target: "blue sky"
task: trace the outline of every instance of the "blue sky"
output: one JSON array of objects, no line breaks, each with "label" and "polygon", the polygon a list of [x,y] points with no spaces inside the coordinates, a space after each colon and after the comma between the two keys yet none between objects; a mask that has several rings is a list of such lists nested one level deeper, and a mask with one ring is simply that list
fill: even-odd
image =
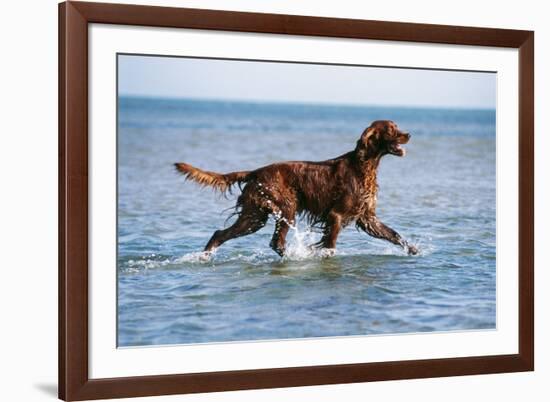
[{"label": "blue sky", "polygon": [[468,108],[496,108],[496,73],[490,73],[346,66],[313,65],[303,64],[159,57],[119,55],[119,94],[153,97],[188,98],[275,102],[294,102],[340,104],[421,107]]}]

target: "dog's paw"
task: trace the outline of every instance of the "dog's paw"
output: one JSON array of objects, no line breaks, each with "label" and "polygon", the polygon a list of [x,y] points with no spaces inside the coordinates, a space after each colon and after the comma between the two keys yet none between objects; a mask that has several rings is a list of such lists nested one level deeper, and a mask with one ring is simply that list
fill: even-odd
[{"label": "dog's paw", "polygon": [[418,248],[413,245],[408,245],[407,248],[408,255],[417,255],[418,253]]},{"label": "dog's paw", "polygon": [[213,253],[212,251],[205,251],[201,253],[198,258],[200,262],[207,262],[211,260]]},{"label": "dog's paw", "polygon": [[336,253],[336,249],[331,249],[325,248],[318,251],[321,258],[328,258],[333,257]]}]

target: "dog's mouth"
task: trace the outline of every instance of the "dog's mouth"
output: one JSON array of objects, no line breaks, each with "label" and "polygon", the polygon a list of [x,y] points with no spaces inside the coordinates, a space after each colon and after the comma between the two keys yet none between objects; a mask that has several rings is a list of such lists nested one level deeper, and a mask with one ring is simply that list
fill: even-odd
[{"label": "dog's mouth", "polygon": [[403,156],[406,154],[406,150],[400,146],[402,145],[396,141],[394,142],[389,143],[388,148],[388,152],[391,154],[402,157]]},{"label": "dog's mouth", "polygon": [[400,146],[403,144],[409,143],[408,142],[410,138],[410,134],[405,132],[399,135],[396,140],[392,141],[388,144],[388,152],[394,155],[402,157],[406,154],[406,150]]}]

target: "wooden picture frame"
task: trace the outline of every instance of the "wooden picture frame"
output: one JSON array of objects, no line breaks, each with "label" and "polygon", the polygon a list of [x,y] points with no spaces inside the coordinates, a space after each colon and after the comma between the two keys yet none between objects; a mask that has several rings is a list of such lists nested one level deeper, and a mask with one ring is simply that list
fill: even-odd
[{"label": "wooden picture frame", "polygon": [[[130,397],[344,383],[526,371],[534,370],[534,71],[534,32],[527,31],[328,18],[98,3],[66,2],[59,5],[59,398],[66,400]],[[362,39],[519,48],[519,237],[519,350],[519,354],[354,364],[316,366],[101,379],[90,379],[88,373],[88,134],[88,26],[92,23],[215,30]]]}]

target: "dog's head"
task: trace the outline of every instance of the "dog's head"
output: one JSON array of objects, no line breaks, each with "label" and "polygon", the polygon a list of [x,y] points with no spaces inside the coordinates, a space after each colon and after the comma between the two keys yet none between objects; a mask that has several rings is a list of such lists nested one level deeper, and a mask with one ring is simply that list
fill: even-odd
[{"label": "dog's head", "polygon": [[399,156],[404,156],[406,152],[401,146],[409,141],[410,137],[409,133],[399,130],[397,126],[393,121],[385,120],[374,121],[368,128],[366,128],[357,143],[357,150],[362,151],[369,157],[379,157],[388,154]]}]

